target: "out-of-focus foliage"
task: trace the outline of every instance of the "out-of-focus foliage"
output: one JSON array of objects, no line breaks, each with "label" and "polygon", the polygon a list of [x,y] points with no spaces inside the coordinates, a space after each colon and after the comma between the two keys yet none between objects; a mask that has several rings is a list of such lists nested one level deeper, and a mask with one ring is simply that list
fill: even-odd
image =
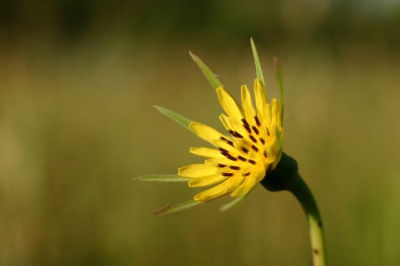
[{"label": "out-of-focus foliage", "polygon": [[218,78],[238,97],[241,84],[252,84],[256,75],[251,55],[250,36],[255,39],[266,76],[268,91],[275,90],[272,56],[279,56],[285,87],[285,129],[284,150],[298,160],[301,172],[317,198],[325,223],[329,260],[332,265],[399,265],[400,236],[398,232],[400,193],[396,190],[399,186],[400,126],[398,122],[400,71],[399,48],[400,5],[395,1],[327,1],[303,0],[231,2],[226,0],[182,1],[7,1],[0,1],[0,265],[51,264],[216,265],[309,265],[309,248],[305,217],[296,201],[286,193],[270,193],[259,187],[235,209],[225,213],[218,212],[222,199],[183,213],[157,218],[151,212],[164,204],[188,199],[196,192],[182,184],[159,184],[132,182],[133,177],[146,174],[175,173],[178,167],[195,162],[197,158],[188,153],[189,147],[203,145],[201,141],[154,110],[153,105],[164,106],[194,120],[222,129],[217,117],[221,112],[214,92],[187,53],[189,49],[196,53],[218,74]]},{"label": "out-of-focus foliage", "polygon": [[338,40],[345,40],[350,42],[379,41],[383,39],[394,48],[399,46],[398,26],[400,22],[400,5],[397,1],[357,0],[347,1],[341,0],[331,1],[301,0],[269,1],[253,0],[246,2],[245,8],[243,2],[224,0],[185,1],[181,0],[169,1],[131,1],[61,0],[50,3],[44,0],[32,1],[21,1],[5,0],[0,3],[0,25],[3,37],[17,37],[41,34],[49,34],[38,38],[48,37],[61,45],[68,45],[72,42],[78,42],[90,35],[111,36],[115,37],[122,34],[131,40],[144,39],[157,39],[165,41],[179,41],[195,39],[207,43],[211,40],[219,41],[219,46],[225,46],[227,41],[244,44],[250,34],[260,42],[264,42],[270,45],[293,44],[298,41],[334,47]]}]

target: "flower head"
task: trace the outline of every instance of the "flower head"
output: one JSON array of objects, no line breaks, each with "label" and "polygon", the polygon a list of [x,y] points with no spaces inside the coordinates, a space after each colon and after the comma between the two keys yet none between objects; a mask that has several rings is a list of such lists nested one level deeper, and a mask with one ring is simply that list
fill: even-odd
[{"label": "flower head", "polygon": [[242,104],[240,107],[224,87],[220,87],[216,89],[219,101],[226,114],[221,114],[219,117],[228,134],[223,134],[208,126],[197,122],[191,122],[188,127],[199,137],[210,143],[214,148],[195,147],[190,149],[191,153],[207,158],[203,164],[194,164],[179,168],[178,175],[192,179],[188,183],[190,187],[196,187],[215,186],[194,196],[195,201],[203,202],[211,200],[229,193],[233,197],[245,196],[251,189],[265,177],[267,173],[275,168],[282,154],[282,146],[281,141],[283,132],[281,120],[282,114],[277,100],[273,99],[268,104],[262,80],[256,79],[254,83],[254,90],[256,109],[253,105],[250,92],[246,84],[241,87]]},{"label": "flower head", "polygon": [[278,63],[275,60],[276,72],[281,93],[279,102],[275,97],[269,103],[267,99],[261,67],[254,43],[251,41],[255,61],[257,76],[254,82],[254,91],[255,106],[253,102],[250,90],[246,85],[241,86],[241,105],[238,104],[208,67],[196,56],[190,54],[216,90],[219,102],[225,112],[219,116],[221,121],[227,132],[221,133],[213,128],[204,124],[192,121],[164,108],[155,107],[161,112],[190,130],[214,147],[190,147],[190,153],[206,158],[203,164],[192,164],[178,169],[178,175],[158,176],[145,176],[137,178],[138,180],[153,181],[188,181],[189,187],[211,187],[195,195],[193,199],[185,202],[167,206],[156,213],[164,214],[191,207],[228,194],[237,199],[222,208],[228,209],[246,196],[254,186],[266,177],[277,165],[282,155],[283,119],[283,92]]}]

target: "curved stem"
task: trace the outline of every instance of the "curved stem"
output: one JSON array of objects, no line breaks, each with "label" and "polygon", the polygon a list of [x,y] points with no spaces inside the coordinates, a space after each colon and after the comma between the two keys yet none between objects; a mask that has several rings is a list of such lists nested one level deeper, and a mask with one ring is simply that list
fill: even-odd
[{"label": "curved stem", "polygon": [[326,257],[324,243],[324,239],[322,225],[321,217],[315,200],[310,190],[307,185],[302,178],[298,175],[293,181],[288,190],[295,196],[302,206],[304,210],[308,220],[310,235],[311,246],[312,250],[313,266],[322,266],[326,265]]}]

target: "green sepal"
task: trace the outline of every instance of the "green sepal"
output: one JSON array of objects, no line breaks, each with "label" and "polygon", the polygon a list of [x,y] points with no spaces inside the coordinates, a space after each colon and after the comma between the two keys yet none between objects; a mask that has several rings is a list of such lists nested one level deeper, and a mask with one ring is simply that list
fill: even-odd
[{"label": "green sepal", "polygon": [[191,208],[200,204],[204,202],[194,201],[196,200],[192,199],[190,200],[179,203],[171,204],[164,207],[154,212],[155,215],[164,215],[173,213]]},{"label": "green sepal", "polygon": [[191,130],[189,127],[189,126],[192,121],[189,119],[174,112],[165,108],[158,106],[154,106],[158,111],[172,120],[189,130]]},{"label": "green sepal", "polygon": [[190,178],[182,177],[178,175],[175,175],[171,174],[169,175],[147,175],[135,177],[133,180],[136,181],[140,181],[159,182],[187,182],[193,179]]},{"label": "green sepal", "polygon": [[282,191],[286,190],[290,190],[293,182],[299,177],[298,168],[298,164],[296,160],[290,156],[283,152],[280,160],[275,169],[266,174],[263,180],[261,180],[260,184],[269,191],[274,192]]},{"label": "green sepal", "polygon": [[260,60],[258,54],[255,44],[252,38],[251,39],[251,45],[254,59],[255,63],[257,78],[258,79],[263,82],[263,86],[265,86],[265,83],[263,73],[261,66]]},{"label": "green sepal", "polygon": [[202,71],[208,80],[215,89],[219,87],[224,87],[223,85],[212,71],[203,63],[201,59],[190,51],[189,52],[189,53],[192,58],[198,66]]}]

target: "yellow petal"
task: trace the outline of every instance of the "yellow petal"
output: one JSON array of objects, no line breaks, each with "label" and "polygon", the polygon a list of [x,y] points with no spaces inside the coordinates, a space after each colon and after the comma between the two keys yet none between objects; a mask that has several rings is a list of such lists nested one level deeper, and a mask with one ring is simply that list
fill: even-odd
[{"label": "yellow petal", "polygon": [[215,149],[208,148],[202,147],[191,147],[189,152],[198,156],[209,158],[220,158],[224,157],[220,152],[219,150]]},{"label": "yellow petal", "polygon": [[185,177],[194,178],[200,177],[202,176],[206,176],[218,173],[218,168],[214,166],[201,164],[193,164],[191,165],[185,166],[178,169],[178,175]]},{"label": "yellow petal", "polygon": [[245,194],[253,188],[256,184],[252,178],[246,178],[242,184],[235,190],[230,194],[233,197],[239,197]]},{"label": "yellow petal", "polygon": [[237,103],[233,98],[223,87],[220,87],[216,89],[216,90],[220,104],[227,114],[231,117],[240,120],[243,118],[243,112],[242,110]]},{"label": "yellow petal", "polygon": [[244,177],[239,173],[231,177],[222,183],[212,188],[202,192],[194,196],[194,200],[202,202],[211,200],[219,197],[229,193],[237,188],[243,181]]},{"label": "yellow petal", "polygon": [[196,122],[191,122],[189,126],[190,129],[200,138],[207,141],[212,144],[213,144],[214,141],[220,139],[221,136],[226,137],[224,136],[216,130],[209,126]]},{"label": "yellow petal", "polygon": [[221,118],[220,119],[224,125],[224,126],[228,127],[227,130],[231,130],[236,132],[238,133],[246,139],[249,140],[248,135],[249,135],[245,128],[244,129],[243,124],[239,119],[239,121],[235,119],[228,117],[227,116],[222,114],[219,118]]},{"label": "yellow petal", "polygon": [[217,174],[206,176],[196,178],[192,180],[188,183],[189,187],[202,187],[212,185],[220,182],[224,180],[229,177],[224,176],[220,173],[218,174]]},{"label": "yellow petal", "polygon": [[213,158],[205,160],[204,164],[209,165],[217,166],[222,164],[223,165],[231,165],[233,162],[224,156],[222,155],[220,155],[224,157],[218,158]]},{"label": "yellow petal", "polygon": [[265,172],[266,171],[261,171],[263,172],[259,172],[256,176],[252,175],[246,177],[245,179],[238,188],[234,190],[231,194],[232,197],[239,197],[244,195],[248,192],[259,182],[264,178]]},{"label": "yellow petal", "polygon": [[219,146],[218,147],[228,151],[229,152],[235,152],[236,154],[237,150],[235,147],[234,147],[230,145],[224,140],[218,140],[214,141],[215,145]]},{"label": "yellow petal", "polygon": [[271,123],[271,107],[269,103],[267,103],[264,108],[264,118],[262,124],[263,122],[263,127],[265,127],[265,126],[269,128]]},{"label": "yellow petal", "polygon": [[241,88],[241,92],[242,104],[245,114],[246,119],[250,126],[254,125],[254,119],[255,113],[254,108],[252,102],[251,96],[248,87],[245,85],[244,84]]},{"label": "yellow petal", "polygon": [[266,113],[265,106],[266,108],[267,103],[267,99],[264,87],[261,81],[257,79],[255,79],[254,84],[254,91],[256,104],[257,112],[258,115],[260,120],[263,119],[265,119]]},{"label": "yellow petal", "polygon": [[232,127],[229,121],[229,117],[224,114],[221,114],[219,117],[222,123],[227,131],[232,130]]},{"label": "yellow petal", "polygon": [[279,126],[278,123],[280,124],[280,119],[278,119],[279,113],[279,109],[278,102],[276,98],[273,98],[271,102],[271,122],[270,126],[273,128],[274,127]]}]

